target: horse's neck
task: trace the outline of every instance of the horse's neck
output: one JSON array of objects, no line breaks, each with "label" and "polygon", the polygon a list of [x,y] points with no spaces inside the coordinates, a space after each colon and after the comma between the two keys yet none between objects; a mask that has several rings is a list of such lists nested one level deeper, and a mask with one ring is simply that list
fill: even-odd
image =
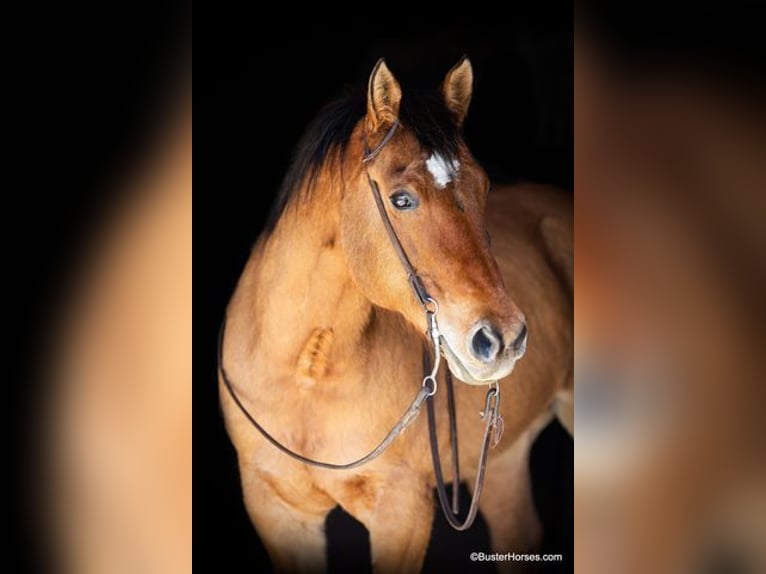
[{"label": "horse's neck", "polygon": [[261,372],[285,382],[294,381],[299,384],[319,383],[331,372],[338,374],[349,365],[358,354],[363,331],[369,322],[372,306],[356,287],[350,276],[339,242],[339,219],[335,209],[320,208],[318,204],[334,205],[319,193],[313,194],[310,203],[288,207],[271,235],[258,243],[248,265],[237,295],[243,305],[234,316],[244,316],[237,328],[246,338],[247,344],[240,348],[249,354],[248,360],[255,359]]}]

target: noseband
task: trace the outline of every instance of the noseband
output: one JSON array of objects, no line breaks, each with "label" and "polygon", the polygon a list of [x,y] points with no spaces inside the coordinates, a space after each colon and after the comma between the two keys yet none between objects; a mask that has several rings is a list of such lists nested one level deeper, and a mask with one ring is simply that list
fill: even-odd
[{"label": "noseband", "polygon": [[305,464],[333,470],[345,470],[357,468],[380,456],[390,445],[417,417],[424,402],[427,402],[430,446],[438,495],[445,517],[451,526],[457,530],[467,530],[472,524],[478,511],[478,503],[483,485],[489,448],[496,445],[502,432],[503,424],[499,409],[500,397],[497,382],[491,384],[486,396],[484,409],[480,416],[486,421],[473,495],[467,516],[461,523],[458,519],[459,469],[456,418],[453,383],[450,371],[446,370],[445,380],[447,391],[453,478],[452,503],[450,507],[443,477],[436,430],[433,396],[437,393],[437,380],[441,358],[440,333],[436,317],[439,309],[437,301],[430,296],[407,255],[388,215],[377,183],[371,176],[367,168],[394,136],[399,124],[395,121],[377,146],[370,148],[365,137],[362,162],[370,189],[388,237],[407,275],[408,281],[425,314],[428,327],[426,333],[431,344],[432,363],[427,346],[423,349],[423,362],[424,376],[418,393],[395,425],[378,445],[366,455],[347,463],[330,463],[309,458],[290,449],[271,435],[253,416],[241,401],[224,367],[223,349],[226,320],[222,322],[218,344],[218,361],[221,378],[235,404],[256,430],[275,447],[287,455]]}]

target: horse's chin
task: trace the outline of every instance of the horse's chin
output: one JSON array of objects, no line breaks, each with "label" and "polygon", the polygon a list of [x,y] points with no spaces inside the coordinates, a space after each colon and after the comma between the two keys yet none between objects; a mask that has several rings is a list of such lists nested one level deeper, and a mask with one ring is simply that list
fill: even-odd
[{"label": "horse's chin", "polygon": [[481,379],[474,376],[467,367],[450,347],[446,339],[442,335],[441,340],[441,349],[451,372],[457,379],[467,384],[478,386],[484,386],[489,385],[510,374],[512,367],[505,372],[487,379]]}]

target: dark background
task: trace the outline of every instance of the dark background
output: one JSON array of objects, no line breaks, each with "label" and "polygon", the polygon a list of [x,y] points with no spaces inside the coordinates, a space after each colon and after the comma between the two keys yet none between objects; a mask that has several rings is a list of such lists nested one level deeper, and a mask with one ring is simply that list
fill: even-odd
[{"label": "dark background", "polygon": [[[475,73],[474,97],[464,129],[468,144],[496,182],[511,182],[523,179],[553,183],[571,190],[573,177],[572,59],[573,17],[567,10],[534,17],[519,13],[498,25],[490,19],[478,26],[392,25],[388,19],[297,25],[292,22],[278,42],[263,39],[249,22],[232,25],[233,15],[204,24],[217,29],[219,59],[196,78],[204,83],[204,113],[195,127],[203,126],[204,140],[197,139],[197,165],[215,175],[197,186],[195,197],[195,281],[199,368],[195,372],[195,514],[206,517],[195,524],[195,550],[204,556],[215,552],[218,570],[260,571],[269,561],[247,517],[241,498],[235,453],[222,426],[216,386],[215,337],[227,301],[267,215],[267,209],[289,164],[292,149],[318,109],[348,86],[364,86],[374,64],[381,55],[404,87],[436,87],[464,53],[471,57]],[[572,571],[572,504],[573,442],[557,422],[544,431],[534,447],[531,461],[535,501],[545,526],[544,553],[563,553],[566,562],[546,566],[549,572]],[[470,551],[490,551],[486,527],[480,518],[469,532],[457,533],[446,524],[439,509],[425,565],[425,572],[494,572],[493,564],[469,562]],[[369,572],[369,544],[365,528],[338,509],[327,520],[330,571]]]}]

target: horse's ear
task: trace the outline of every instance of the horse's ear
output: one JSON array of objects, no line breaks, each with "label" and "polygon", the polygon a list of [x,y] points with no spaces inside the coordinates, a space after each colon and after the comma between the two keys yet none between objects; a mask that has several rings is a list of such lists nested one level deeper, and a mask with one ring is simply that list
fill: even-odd
[{"label": "horse's ear", "polygon": [[448,109],[454,116],[458,125],[462,125],[467,114],[471,99],[473,83],[473,71],[471,63],[467,56],[464,56],[446,75],[442,88],[445,104]]},{"label": "horse's ear", "polygon": [[374,132],[382,126],[392,123],[398,119],[399,109],[402,94],[399,84],[385,63],[384,59],[380,58],[371,72],[368,84],[367,107],[367,119],[370,130]]}]

